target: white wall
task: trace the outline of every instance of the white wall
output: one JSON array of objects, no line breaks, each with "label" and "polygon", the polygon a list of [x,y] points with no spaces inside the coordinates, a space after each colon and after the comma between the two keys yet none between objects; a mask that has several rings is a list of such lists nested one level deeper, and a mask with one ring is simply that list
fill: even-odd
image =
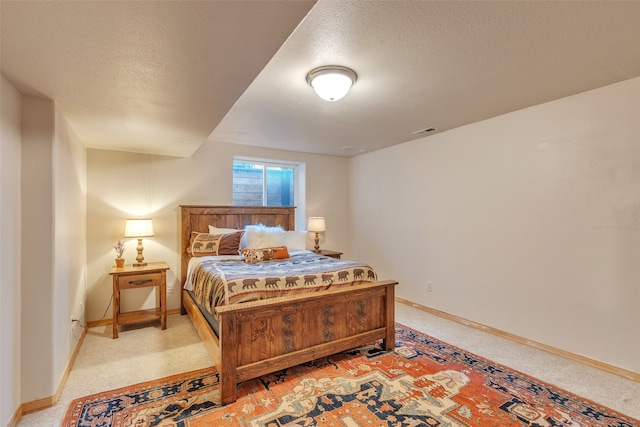
[{"label": "white wall", "polygon": [[[179,307],[179,204],[232,205],[232,160],[234,155],[302,162],[306,162],[306,216],[325,216],[327,221],[326,242],[320,244],[324,248],[349,252],[348,187],[348,161],[343,158],[307,154],[222,143],[205,143],[191,158],[179,158],[100,150],[88,150],[87,161],[88,184],[87,193],[88,227],[87,269],[87,320],[111,319],[112,313],[109,304],[112,291],[111,278],[108,273],[114,262],[113,243],[123,238],[125,218],[135,216],[148,216],[153,219],[155,236],[143,239],[145,261],[167,261],[172,269],[168,273],[168,309]],[[155,289],[128,290],[122,298],[122,308],[126,311],[149,307],[155,305]],[[126,263],[134,262],[136,239],[127,239],[127,248],[125,255]]]},{"label": "white wall", "polygon": [[52,395],[55,386],[52,375],[51,362],[53,358],[54,336],[52,328],[52,316],[54,292],[53,283],[53,259],[54,241],[52,164],[54,121],[53,101],[24,96],[22,108],[22,191],[21,195],[22,217],[21,243],[22,307],[21,375],[22,385],[21,396],[22,402],[30,401]]},{"label": "white wall", "polygon": [[0,257],[1,263],[0,276],[0,425],[6,426],[20,405],[20,331],[21,327],[20,294],[21,289],[20,260],[21,243],[20,234],[21,223],[20,194],[21,157],[20,150],[21,133],[20,124],[21,97],[19,92],[0,74]]},{"label": "white wall", "polygon": [[[532,340],[640,373],[640,341],[637,336],[640,325],[640,143],[640,78],[635,79],[512,113],[351,159],[350,165],[353,253],[374,264],[382,277],[399,279],[398,296]],[[433,285],[433,293],[426,292],[429,280]]]},{"label": "white wall", "polygon": [[72,316],[84,324],[84,313],[86,289],[86,247],[87,243],[86,224],[86,150],[58,108],[56,106],[55,123],[55,136],[53,154],[54,222],[54,283],[52,323],[53,339],[55,346],[53,368],[53,381],[57,386],[82,333],[82,327],[77,324],[71,325],[70,319]]},{"label": "white wall", "polygon": [[21,141],[22,171],[21,286],[21,402],[29,402],[55,395],[63,377],[82,329],[73,330],[71,316],[83,319],[79,302],[84,302],[86,254],[86,151],[51,100],[23,96],[22,100]]}]

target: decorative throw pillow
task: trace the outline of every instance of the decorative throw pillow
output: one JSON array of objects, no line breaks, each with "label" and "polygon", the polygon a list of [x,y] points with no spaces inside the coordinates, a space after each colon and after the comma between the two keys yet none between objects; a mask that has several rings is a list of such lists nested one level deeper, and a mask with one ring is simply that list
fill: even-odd
[{"label": "decorative throw pillow", "polygon": [[218,249],[220,241],[222,235],[214,234],[192,232],[192,236],[190,248],[191,250],[191,255],[196,257],[207,256],[211,256],[218,255]]},{"label": "decorative throw pillow", "polygon": [[277,259],[284,259],[289,258],[289,254],[286,246],[279,246],[281,247],[261,248],[247,248],[243,250],[245,262],[249,263],[253,263],[270,260]]},{"label": "decorative throw pillow", "polygon": [[257,224],[255,225],[250,225],[245,227],[245,241],[242,247],[245,248],[267,248],[281,246],[285,245],[284,239],[285,233],[284,229],[280,226],[266,226],[262,224]]},{"label": "decorative throw pillow", "polygon": [[240,242],[244,233],[242,230],[238,230],[231,233],[223,234],[216,234],[192,232],[191,243],[187,252],[196,257],[205,256],[230,255],[240,255]]},{"label": "decorative throw pillow", "polygon": [[307,250],[307,242],[308,232],[304,231],[297,231],[289,230],[285,232],[285,236],[284,238],[285,244],[290,251]]},{"label": "decorative throw pillow", "polygon": [[288,249],[286,246],[279,246],[281,247],[276,247],[270,248],[268,249],[272,249],[273,253],[273,259],[285,259],[289,258],[289,254]]},{"label": "decorative throw pillow", "polygon": [[244,230],[239,230],[233,232],[227,233],[222,235],[219,245],[218,250],[218,255],[240,255],[240,246],[242,238],[244,234]]}]

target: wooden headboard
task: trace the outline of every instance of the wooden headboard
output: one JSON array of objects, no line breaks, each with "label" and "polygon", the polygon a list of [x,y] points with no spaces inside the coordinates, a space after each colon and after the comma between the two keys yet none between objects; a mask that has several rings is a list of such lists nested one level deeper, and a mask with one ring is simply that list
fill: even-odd
[{"label": "wooden headboard", "polygon": [[221,228],[232,228],[241,229],[248,225],[261,223],[268,226],[280,225],[286,230],[295,230],[295,207],[266,207],[260,206],[256,207],[240,206],[206,206],[180,205],[181,215],[181,234],[180,247],[181,261],[180,286],[184,286],[188,263],[190,257],[187,252],[190,242],[191,232],[208,232],[208,226],[212,225]]}]

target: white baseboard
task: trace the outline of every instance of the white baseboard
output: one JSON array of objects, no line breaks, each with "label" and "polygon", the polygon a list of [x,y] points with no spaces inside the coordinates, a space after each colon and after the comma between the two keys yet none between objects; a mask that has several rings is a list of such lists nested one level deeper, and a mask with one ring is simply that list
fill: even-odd
[{"label": "white baseboard", "polygon": [[66,366],[54,395],[40,399],[22,403],[16,413],[7,427],[12,427],[16,426],[22,416],[29,413],[55,406],[59,399],[70,372],[73,364],[76,358],[87,331],[87,327],[83,328],[82,333],[76,344],[73,352]]},{"label": "white baseboard", "polygon": [[415,308],[446,319],[516,342],[525,345],[545,351],[557,356],[563,357],[573,361],[579,363],[613,374],[638,382],[640,382],[640,374],[633,371],[622,368],[560,349],[524,338],[517,335],[471,321],[436,309],[406,300],[396,296],[396,301]]}]

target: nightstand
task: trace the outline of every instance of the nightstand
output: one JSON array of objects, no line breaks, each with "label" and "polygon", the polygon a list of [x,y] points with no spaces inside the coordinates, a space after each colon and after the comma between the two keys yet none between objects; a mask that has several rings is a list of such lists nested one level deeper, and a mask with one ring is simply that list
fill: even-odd
[{"label": "nightstand", "polygon": [[[109,274],[113,276],[113,339],[118,338],[119,325],[133,323],[143,322],[156,319],[161,319],[161,328],[166,330],[166,271],[170,268],[166,262],[149,262],[146,266],[136,267],[129,264],[122,267],[112,267]],[[160,297],[159,308],[122,313],[121,314],[120,309],[121,290],[148,287],[153,287],[158,286]]]},{"label": "nightstand", "polygon": [[342,254],[344,253],[335,251],[327,250],[320,250],[318,253],[322,255],[338,259],[340,259]]}]

